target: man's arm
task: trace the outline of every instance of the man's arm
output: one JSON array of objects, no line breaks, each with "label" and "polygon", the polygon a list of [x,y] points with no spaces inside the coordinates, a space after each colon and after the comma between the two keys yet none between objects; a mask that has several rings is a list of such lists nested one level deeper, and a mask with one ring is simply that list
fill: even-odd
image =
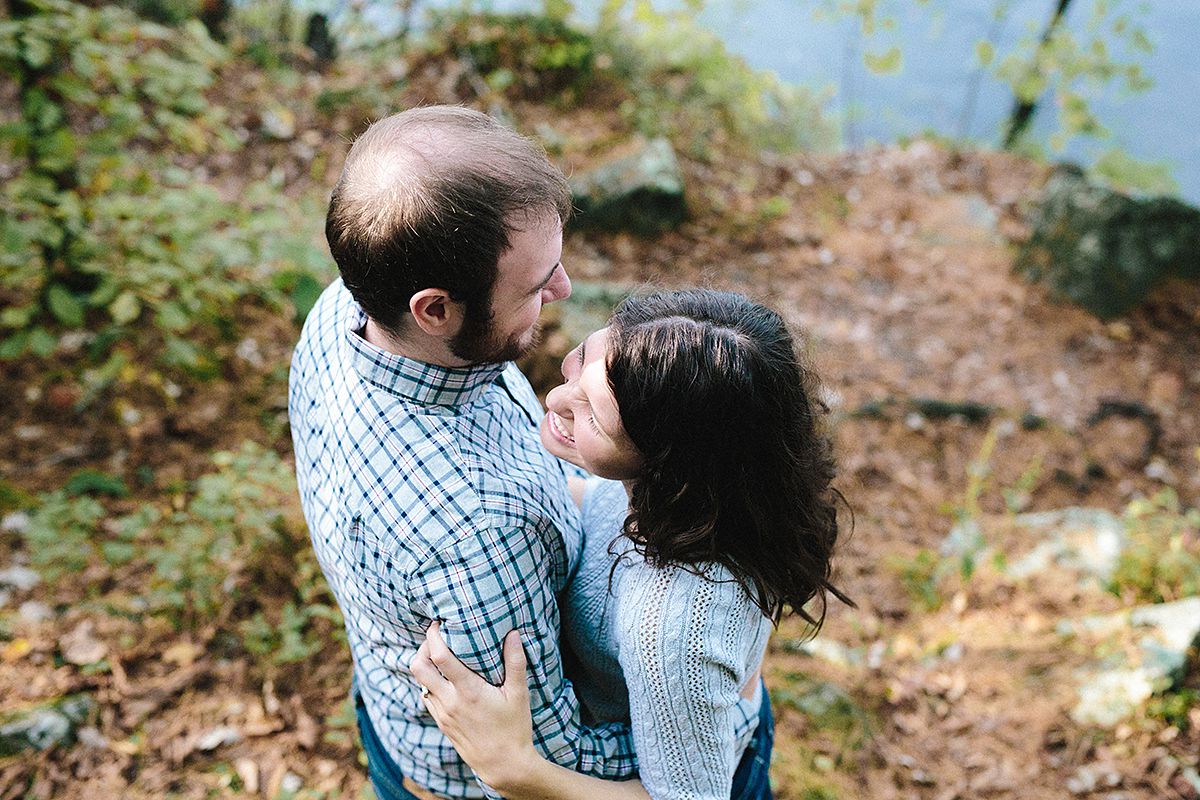
[{"label": "man's arm", "polygon": [[550,529],[513,528],[473,530],[429,556],[407,582],[408,594],[416,611],[439,623],[446,643],[464,664],[496,686],[504,680],[502,643],[509,630],[524,631],[529,648],[529,686],[535,748],[552,762],[577,772],[613,779],[629,778],[637,768],[628,726],[612,724],[589,728],[581,724],[578,702],[570,682],[564,678],[558,644],[560,629],[552,561],[545,542],[558,533]]}]

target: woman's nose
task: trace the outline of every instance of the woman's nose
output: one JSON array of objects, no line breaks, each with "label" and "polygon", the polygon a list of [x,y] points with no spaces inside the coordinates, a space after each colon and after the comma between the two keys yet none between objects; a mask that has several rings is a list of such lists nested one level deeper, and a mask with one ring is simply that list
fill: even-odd
[{"label": "woman's nose", "polygon": [[564,384],[553,389],[547,394],[546,401],[547,408],[562,417],[571,417],[569,405],[566,401],[569,391],[567,386]]},{"label": "woman's nose", "polygon": [[578,354],[579,346],[575,347],[564,358],[561,364],[560,372],[566,381],[571,381],[577,374],[579,362]]}]

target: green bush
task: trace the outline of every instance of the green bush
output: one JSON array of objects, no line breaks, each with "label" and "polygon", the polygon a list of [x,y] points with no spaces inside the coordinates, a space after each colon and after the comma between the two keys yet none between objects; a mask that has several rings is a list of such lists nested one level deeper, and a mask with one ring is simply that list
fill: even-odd
[{"label": "green bush", "polygon": [[649,136],[665,135],[696,157],[710,157],[714,144],[779,152],[827,149],[837,143],[836,130],[822,114],[822,101],[807,89],[783,83],[774,73],[754,70],[744,60],[728,51],[717,35],[701,27],[688,12],[658,13],[647,3],[639,3],[631,25],[611,22],[600,30],[598,49],[610,59],[617,80],[628,86],[633,97],[622,108],[636,129]]},{"label": "green bush", "polygon": [[56,581],[67,575],[81,572],[100,554],[98,547],[100,539],[99,524],[106,514],[105,508],[96,500],[88,496],[71,497],[66,491],[57,491],[42,496],[40,503],[30,516],[30,521],[23,535],[33,566],[49,581]]},{"label": "green bush", "polygon": [[[135,591],[139,601],[129,606],[128,594],[114,595],[111,602],[127,604],[126,612],[166,616],[180,628],[195,629],[216,623],[217,628],[240,633],[247,651],[279,664],[305,659],[338,635],[341,621],[308,542],[304,523],[295,515],[296,487],[292,469],[273,452],[248,442],[237,452],[219,452],[212,457],[216,468],[175,496],[169,506],[147,502],[131,513],[115,517],[93,496],[72,496],[65,490],[43,495],[23,536],[33,564],[51,583],[69,579],[73,587],[89,595],[114,588],[123,593]],[[87,567],[103,564],[109,568],[90,573]]]},{"label": "green bush", "polygon": [[513,98],[543,100],[583,89],[593,77],[595,51],[592,37],[570,26],[562,19],[533,14],[504,14],[453,11],[434,13],[430,27],[433,32],[428,49],[429,54],[438,58],[449,56],[464,61],[478,72],[489,88]]},{"label": "green bush", "polygon": [[236,204],[225,200],[182,165],[182,159],[237,145],[220,109],[205,96],[227,54],[195,20],[175,30],[141,20],[124,8],[108,6],[95,9],[64,0],[22,0],[25,14],[0,22],[0,73],[15,81],[19,109],[0,125],[0,157],[16,169],[0,192],[0,359],[51,355],[64,331],[94,332],[91,355],[101,359],[121,340],[153,353],[160,364],[209,375],[214,371],[198,340],[229,329],[236,301],[251,296],[280,301],[264,278],[283,239],[313,249],[291,232],[276,191],[251,185]]}]

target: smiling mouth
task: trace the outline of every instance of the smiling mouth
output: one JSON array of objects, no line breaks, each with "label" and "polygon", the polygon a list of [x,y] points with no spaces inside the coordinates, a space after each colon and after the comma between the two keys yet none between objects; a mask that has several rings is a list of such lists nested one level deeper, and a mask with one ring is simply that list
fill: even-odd
[{"label": "smiling mouth", "polygon": [[550,428],[558,438],[571,445],[575,445],[576,441],[574,437],[567,431],[560,418],[555,412],[552,411],[547,414]]}]

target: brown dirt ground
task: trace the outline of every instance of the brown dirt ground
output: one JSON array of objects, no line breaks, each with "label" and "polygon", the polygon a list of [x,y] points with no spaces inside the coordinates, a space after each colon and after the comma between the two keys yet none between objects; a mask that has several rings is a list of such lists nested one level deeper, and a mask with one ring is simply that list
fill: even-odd
[{"label": "brown dirt ground", "polygon": [[[965,153],[919,142],[906,148],[713,165],[687,161],[695,219],[676,232],[652,239],[593,234],[568,236],[565,259],[574,280],[679,286],[697,283],[737,289],[772,304],[795,324],[829,390],[844,492],[854,512],[854,530],[841,545],[836,576],[858,608],[834,606],[818,639],[872,652],[865,665],[842,667],[800,651],[801,626],[787,620],[775,636],[767,668],[768,684],[783,689],[811,679],[836,683],[862,712],[844,729],[825,728],[780,697],[773,777],[780,798],[1063,798],[1084,766],[1101,776],[1091,796],[1142,800],[1197,797],[1179,773],[1200,754],[1200,709],[1192,709],[1188,731],[1143,719],[1110,732],[1080,728],[1068,718],[1073,671],[1089,659],[1091,647],[1055,634],[1058,619],[1117,608],[1117,599],[1054,580],[1017,584],[982,569],[971,581],[947,580],[939,610],[923,611],[900,580],[904,564],[941,544],[991,424],[998,438],[980,510],[1003,515],[1001,490],[1041,463],[1024,505],[1032,511],[1084,504],[1119,511],[1130,498],[1173,484],[1186,506],[1200,503],[1200,286],[1169,285],[1128,318],[1106,325],[1011,275],[1013,244],[1024,234],[1018,210],[1042,178],[1042,168],[1005,155]],[[275,796],[290,771],[317,797],[359,797],[365,779],[344,711],[349,661],[336,647],[300,667],[266,671],[201,630],[183,637],[169,628],[117,618],[61,587],[55,594],[43,586],[13,599],[47,601],[60,613],[47,623],[12,626],[0,663],[0,696],[6,709],[75,691],[94,691],[101,707],[95,725],[109,743],[0,759],[0,797],[117,798]],[[296,332],[290,321],[251,307],[242,316],[262,347],[267,367],[258,370],[232,357],[223,378],[168,402],[138,375],[83,415],[72,410],[81,390],[66,366],[6,365],[0,390],[0,477],[32,494],[58,486],[75,470],[88,464],[127,475],[144,463],[158,476],[142,497],[208,469],[208,453],[254,438],[287,453],[283,372]],[[237,175],[283,169],[292,192],[333,182],[351,124],[339,122],[305,140],[260,145],[250,162],[214,166],[236,188]],[[110,647],[112,670],[90,675],[61,661],[59,640],[86,618]],[[598,141],[615,125],[611,112],[562,113],[518,105],[513,114],[531,129],[542,120],[583,141]],[[990,424],[913,416],[904,403],[913,398],[983,402],[1001,409]],[[1091,426],[1088,420],[1105,399],[1139,402],[1158,416],[1163,433],[1153,441],[1142,424],[1111,418]],[[198,738],[219,724],[239,728],[244,740],[204,753]],[[450,84],[409,88],[425,100],[460,99]],[[0,564],[20,555],[16,537],[0,533]],[[560,156],[568,168],[585,165],[591,154],[584,147]],[[1026,412],[1046,418],[1037,430],[1017,424]],[[850,413],[879,400],[879,415]]]}]

